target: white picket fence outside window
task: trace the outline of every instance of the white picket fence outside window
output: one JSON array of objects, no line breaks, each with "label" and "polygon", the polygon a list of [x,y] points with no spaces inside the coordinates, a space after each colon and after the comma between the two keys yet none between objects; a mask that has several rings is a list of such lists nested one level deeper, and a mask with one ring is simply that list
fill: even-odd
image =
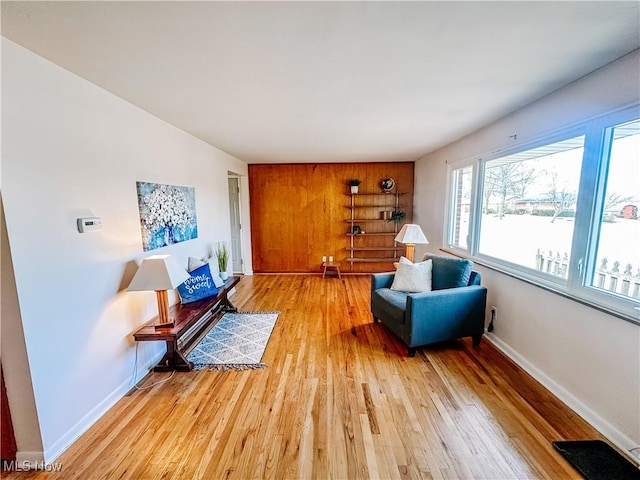
[{"label": "white picket fence outside window", "polygon": [[[636,299],[640,299],[640,268],[637,268],[635,274],[633,272],[633,266],[627,263],[623,271],[620,271],[621,262],[617,261],[613,261],[610,268],[608,258],[601,258],[593,279],[593,287],[623,296]],[[545,254],[538,248],[535,263],[537,270],[558,277],[566,279],[568,271],[569,257],[567,253],[554,252],[550,250]]]}]

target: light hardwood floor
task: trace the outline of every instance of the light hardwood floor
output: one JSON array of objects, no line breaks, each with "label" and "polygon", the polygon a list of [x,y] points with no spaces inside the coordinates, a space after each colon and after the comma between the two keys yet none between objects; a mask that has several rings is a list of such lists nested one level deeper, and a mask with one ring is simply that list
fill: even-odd
[{"label": "light hardwood floor", "polygon": [[[149,390],[139,390],[124,398],[58,459],[63,469],[61,473],[10,473],[8,479],[249,479],[258,478],[291,479],[425,478],[469,479],[580,478],[551,445],[553,440],[602,438],[596,431],[497,351],[486,339],[476,348],[466,339],[420,349],[414,358],[407,357],[405,348],[383,325],[372,323],[369,308],[369,276],[343,276],[343,280],[307,275],[258,275],[243,278],[232,300],[241,311],[276,310],[281,312],[263,359],[269,366],[263,370],[176,373],[170,380]],[[169,374],[151,374],[144,382],[157,382]]]}]

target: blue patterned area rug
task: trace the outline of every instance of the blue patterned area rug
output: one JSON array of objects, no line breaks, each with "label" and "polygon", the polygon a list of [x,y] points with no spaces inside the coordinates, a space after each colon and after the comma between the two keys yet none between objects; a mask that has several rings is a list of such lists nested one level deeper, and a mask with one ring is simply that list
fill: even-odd
[{"label": "blue patterned area rug", "polygon": [[238,370],[266,368],[266,366],[261,360],[280,312],[238,312],[236,313],[226,313],[213,328],[188,355],[187,359],[194,364],[194,369],[199,370],[207,368],[213,370]]}]

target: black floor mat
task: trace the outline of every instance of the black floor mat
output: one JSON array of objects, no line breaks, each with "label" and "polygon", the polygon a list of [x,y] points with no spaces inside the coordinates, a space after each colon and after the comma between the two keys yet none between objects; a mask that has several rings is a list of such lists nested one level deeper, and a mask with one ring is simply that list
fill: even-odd
[{"label": "black floor mat", "polygon": [[587,480],[640,480],[640,470],[608,444],[600,440],[582,440],[578,441],[561,441],[553,442],[554,446],[573,467]]}]

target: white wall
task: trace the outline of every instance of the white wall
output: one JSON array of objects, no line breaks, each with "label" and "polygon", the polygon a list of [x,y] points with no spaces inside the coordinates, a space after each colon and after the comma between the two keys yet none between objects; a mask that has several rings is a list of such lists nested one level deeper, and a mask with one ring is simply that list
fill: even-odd
[{"label": "white wall", "polygon": [[[140,259],[153,253],[171,253],[186,267],[187,256],[205,256],[218,240],[230,241],[227,171],[247,176],[246,164],[160,120],[134,106],[3,38],[2,43],[2,192],[20,310],[45,458],[50,462],[130,388],[133,379],[135,348],[131,333],[157,313],[154,292],[128,292],[124,291]],[[199,238],[143,254],[138,214],[136,180],[195,187]],[[159,356],[165,346],[150,342],[138,346],[138,379]],[[89,215],[102,216],[103,231],[81,234],[76,230],[76,218]]]},{"label": "white wall", "polygon": [[[640,444],[640,327],[633,324],[492,270],[478,266],[488,290],[488,305],[497,305],[499,313],[492,338],[495,343],[610,439],[626,451]],[[429,251],[442,247],[445,212],[447,163],[479,156],[512,145],[509,136],[517,134],[518,142],[523,142],[560,127],[640,101],[640,53],[637,51],[551,95],[419,160],[416,164],[416,195],[415,216],[430,240]]]},{"label": "white wall", "polygon": [[19,308],[13,266],[7,232],[3,205],[0,197],[0,247],[1,269],[0,342],[2,353],[2,364],[5,381],[8,386],[7,392],[16,442],[17,449],[20,453],[17,459],[21,463],[26,460],[33,461],[42,461],[43,448],[28,359],[26,352],[24,333]]}]

